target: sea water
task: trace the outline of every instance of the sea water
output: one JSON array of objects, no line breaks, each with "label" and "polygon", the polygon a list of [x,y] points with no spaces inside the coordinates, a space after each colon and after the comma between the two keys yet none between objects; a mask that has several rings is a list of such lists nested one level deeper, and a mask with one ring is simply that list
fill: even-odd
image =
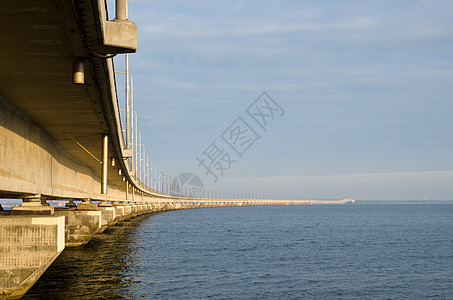
[{"label": "sea water", "polygon": [[65,250],[23,299],[453,299],[453,205],[354,205],[319,205],[215,208],[175,211],[142,217],[111,228],[96,237],[82,250]]}]

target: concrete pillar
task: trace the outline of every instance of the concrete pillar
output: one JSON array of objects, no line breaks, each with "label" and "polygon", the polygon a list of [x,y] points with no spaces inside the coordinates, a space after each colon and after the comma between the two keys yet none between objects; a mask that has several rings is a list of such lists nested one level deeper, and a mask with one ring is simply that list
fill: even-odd
[{"label": "concrete pillar", "polygon": [[18,299],[24,295],[58,256],[63,251],[65,243],[64,222],[64,217],[60,216],[1,216],[0,222],[0,299]]},{"label": "concrete pillar", "polygon": [[101,229],[102,221],[102,212],[99,210],[78,210],[58,209],[55,210],[55,215],[64,216],[65,218],[65,246],[75,248],[81,248],[87,244],[95,233],[96,233]]},{"label": "concrete pillar", "polygon": [[97,210],[98,208],[98,204],[92,203],[91,204],[91,199],[87,198],[83,199],[82,198],[82,203],[81,203],[77,206],[77,210]]},{"label": "concrete pillar", "polygon": [[131,205],[125,205],[124,208],[124,214],[125,218],[129,218],[131,214],[132,210]]},{"label": "concrete pillar", "polygon": [[116,205],[114,206],[115,210],[115,218],[113,222],[112,221],[112,225],[114,225],[118,222],[123,220],[125,213],[125,206],[123,205]]},{"label": "concrete pillar", "polygon": [[70,208],[75,208],[77,206],[74,202],[74,199],[70,199],[68,203],[65,204],[65,207]]},{"label": "concrete pillar", "polygon": [[143,213],[142,210],[142,206],[141,204],[137,204],[136,207],[135,215],[141,215]]},{"label": "concrete pillar", "polygon": [[115,207],[111,206],[103,206],[99,207],[99,209],[101,212],[101,227],[98,233],[100,233],[104,232],[107,227],[115,220],[116,216],[116,211]]},{"label": "concrete pillar", "polygon": [[23,206],[42,206],[41,199],[42,198],[41,194],[38,194],[30,196],[25,196],[23,199],[22,207]]},{"label": "concrete pillar", "polygon": [[107,183],[108,177],[107,179],[108,171],[108,135],[103,135],[102,144],[102,161],[101,168],[102,166],[101,175],[101,194],[107,194]]},{"label": "concrete pillar", "polygon": [[136,204],[133,204],[129,207],[131,207],[131,217],[133,217],[137,215],[137,209],[138,209]]},{"label": "concrete pillar", "polygon": [[37,195],[27,196],[23,198],[23,202],[21,206],[14,206],[11,210],[11,215],[53,215],[54,211],[54,208],[46,203],[46,205],[42,205],[41,201],[42,197],[40,194],[35,194]]}]

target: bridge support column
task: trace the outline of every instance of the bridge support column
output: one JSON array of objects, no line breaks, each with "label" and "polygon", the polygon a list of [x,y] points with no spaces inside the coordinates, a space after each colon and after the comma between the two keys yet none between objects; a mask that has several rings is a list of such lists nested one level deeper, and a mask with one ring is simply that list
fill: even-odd
[{"label": "bridge support column", "polygon": [[123,220],[129,219],[131,216],[132,210],[132,206],[130,205],[125,205],[124,208],[124,213],[123,217],[124,216]]},{"label": "bridge support column", "polygon": [[65,204],[65,207],[68,208],[74,208],[78,206],[74,203],[74,199],[70,199],[68,203]]},{"label": "bridge support column", "polygon": [[77,210],[97,210],[98,208],[98,204],[92,203],[91,204],[91,199],[87,198],[86,198],[81,201],[83,202],[78,205],[77,206]]},{"label": "bridge support column", "polygon": [[102,162],[101,167],[102,165],[101,176],[101,194],[107,194],[107,189],[108,161],[108,135],[103,135],[102,144]]},{"label": "bridge support column", "polygon": [[101,229],[97,232],[100,233],[104,232],[107,227],[112,224],[116,217],[116,211],[115,207],[111,206],[101,206],[99,208],[101,212]]},{"label": "bridge support column", "polygon": [[[71,247],[80,248],[86,245],[95,233],[96,233],[101,229],[102,223],[102,211],[100,210],[80,209],[79,207],[83,203],[78,206],[77,210],[63,208],[63,209],[55,209],[55,215],[64,216],[65,218],[65,247]],[[89,204],[93,205],[97,206],[97,204]]]},{"label": "bridge support column", "polygon": [[123,205],[116,205],[114,206],[115,210],[115,218],[111,225],[115,225],[118,222],[124,220],[125,210],[125,206]]},{"label": "bridge support column", "polygon": [[134,203],[134,204],[131,205],[131,217],[133,217],[137,216],[138,212],[138,205]]},{"label": "bridge support column", "polygon": [[24,295],[63,250],[65,244],[64,225],[64,217],[60,216],[1,216],[0,221],[0,299],[18,299]]},{"label": "bridge support column", "polygon": [[46,203],[44,206],[41,202],[42,196],[39,194],[35,194],[37,195],[27,196],[23,198],[23,202],[21,206],[14,206],[11,210],[11,215],[54,215],[54,208]]}]

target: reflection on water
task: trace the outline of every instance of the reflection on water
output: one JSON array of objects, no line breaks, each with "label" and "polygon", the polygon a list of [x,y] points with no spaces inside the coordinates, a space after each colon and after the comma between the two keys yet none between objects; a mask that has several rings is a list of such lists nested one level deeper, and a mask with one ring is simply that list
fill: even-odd
[{"label": "reflection on water", "polygon": [[140,282],[138,278],[133,278],[129,275],[135,273],[128,271],[137,267],[136,255],[132,240],[135,235],[131,234],[143,219],[151,217],[149,215],[135,218],[129,222],[124,222],[108,229],[103,233],[95,236],[83,250],[64,250],[61,254],[26,295],[22,299],[119,299],[128,298],[128,287]]},{"label": "reflection on water", "polygon": [[452,299],[453,291],[453,230],[453,205],[304,205],[294,206],[217,208],[173,211],[136,220],[123,226],[117,226],[98,236],[83,250],[65,250],[24,299],[285,299]]}]

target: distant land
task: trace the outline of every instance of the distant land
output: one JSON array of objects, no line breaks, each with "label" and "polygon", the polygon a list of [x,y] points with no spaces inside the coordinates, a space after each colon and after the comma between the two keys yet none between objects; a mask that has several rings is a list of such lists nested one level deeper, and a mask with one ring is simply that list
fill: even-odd
[{"label": "distant land", "polygon": [[356,200],[355,204],[453,204],[453,200]]}]

